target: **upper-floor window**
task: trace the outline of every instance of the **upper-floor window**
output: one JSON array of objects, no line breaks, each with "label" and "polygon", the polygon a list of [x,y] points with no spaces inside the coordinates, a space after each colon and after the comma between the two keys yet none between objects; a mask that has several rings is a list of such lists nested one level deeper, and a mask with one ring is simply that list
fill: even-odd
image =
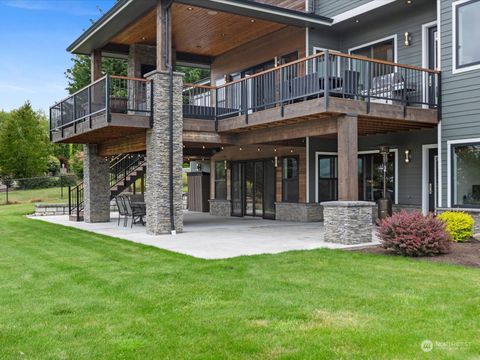
[{"label": "upper-floor window", "polygon": [[476,68],[480,68],[480,48],[478,45],[478,39],[480,36],[480,23],[478,19],[480,19],[480,0],[463,0],[453,3],[453,40],[454,54],[453,58],[454,64],[453,68],[454,72],[459,72]]},{"label": "upper-floor window", "polygon": [[359,48],[351,49],[351,54],[362,56],[374,59],[387,61],[394,62],[394,39],[392,38],[385,41],[382,41]]}]

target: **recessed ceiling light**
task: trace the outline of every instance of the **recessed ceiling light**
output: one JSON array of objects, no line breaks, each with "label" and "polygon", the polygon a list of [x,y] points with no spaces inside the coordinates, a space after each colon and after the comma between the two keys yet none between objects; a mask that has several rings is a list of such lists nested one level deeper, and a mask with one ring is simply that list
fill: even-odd
[{"label": "recessed ceiling light", "polygon": [[224,37],[227,35],[225,33],[221,33],[221,36]]},{"label": "recessed ceiling light", "polygon": [[207,13],[209,14],[207,15],[213,15],[211,16],[216,15],[218,14],[218,12],[213,10],[209,10]]},{"label": "recessed ceiling light", "polygon": [[357,19],[356,18],[355,23],[359,23],[360,21],[361,20]]},{"label": "recessed ceiling light", "polygon": [[145,41],[146,39],[146,37],[142,37],[142,40]]},{"label": "recessed ceiling light", "polygon": [[187,7],[188,12],[189,11],[192,11],[193,9],[193,7]]},{"label": "recessed ceiling light", "polygon": [[409,5],[413,3],[413,0],[406,0],[406,4]]},{"label": "recessed ceiling light", "polygon": [[253,23],[257,20],[254,19],[250,19],[250,22]]}]

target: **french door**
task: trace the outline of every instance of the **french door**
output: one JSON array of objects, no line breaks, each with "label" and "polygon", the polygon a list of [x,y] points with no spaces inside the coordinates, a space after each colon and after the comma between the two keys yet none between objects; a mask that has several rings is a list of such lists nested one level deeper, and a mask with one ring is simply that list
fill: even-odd
[{"label": "french door", "polygon": [[243,216],[262,217],[268,219],[275,219],[275,172],[274,161],[270,159],[268,160],[257,160],[237,162],[232,162],[232,216]]}]

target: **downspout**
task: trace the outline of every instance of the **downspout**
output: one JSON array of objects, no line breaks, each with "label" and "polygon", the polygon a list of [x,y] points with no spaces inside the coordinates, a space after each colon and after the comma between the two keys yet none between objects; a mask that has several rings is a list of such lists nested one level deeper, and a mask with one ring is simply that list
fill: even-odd
[{"label": "downspout", "polygon": [[173,156],[174,152],[173,135],[174,133],[173,128],[174,124],[173,107],[173,89],[174,85],[173,78],[173,66],[170,60],[170,50],[169,46],[170,32],[170,15],[169,17],[172,2],[171,1],[164,10],[164,20],[163,22],[165,27],[163,44],[164,48],[163,55],[165,59],[165,63],[169,74],[169,109],[168,113],[169,119],[169,201],[170,213],[171,233],[176,234],[175,222],[174,203],[174,165]]}]

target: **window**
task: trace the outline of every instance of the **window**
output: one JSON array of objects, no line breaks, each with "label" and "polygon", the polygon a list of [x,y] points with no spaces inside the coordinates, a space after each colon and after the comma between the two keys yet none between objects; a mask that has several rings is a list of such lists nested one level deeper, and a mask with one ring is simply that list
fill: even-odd
[{"label": "window", "polygon": [[[379,153],[358,154],[358,192],[359,200],[366,201],[376,201],[383,196],[383,156]],[[327,155],[318,153],[317,162],[317,198],[318,202],[329,201],[334,201],[338,199],[338,164],[337,155]],[[396,200],[396,160],[395,149],[388,154],[387,164],[386,181],[387,195],[394,203]]]},{"label": "window", "polygon": [[363,47],[351,50],[350,53],[356,55],[367,57],[373,59],[382,60],[392,62],[394,62],[394,38],[376,43]]},{"label": "window", "polygon": [[282,202],[298,202],[299,195],[298,166],[298,157],[284,157],[282,163]]},{"label": "window", "polygon": [[452,206],[469,206],[480,207],[480,143],[473,143],[471,144],[461,144],[452,146],[452,190],[453,197]]},{"label": "window", "polygon": [[223,161],[217,161],[215,164],[215,198],[223,200],[226,199],[227,195],[226,176],[226,172],[225,165]]},{"label": "window", "polygon": [[453,40],[454,44],[454,70],[463,69],[477,65],[480,65],[480,48],[478,45],[478,39],[480,35],[480,23],[478,20],[480,17],[480,1],[476,0],[472,0],[468,1],[462,1],[453,4],[454,30],[454,36]]}]

